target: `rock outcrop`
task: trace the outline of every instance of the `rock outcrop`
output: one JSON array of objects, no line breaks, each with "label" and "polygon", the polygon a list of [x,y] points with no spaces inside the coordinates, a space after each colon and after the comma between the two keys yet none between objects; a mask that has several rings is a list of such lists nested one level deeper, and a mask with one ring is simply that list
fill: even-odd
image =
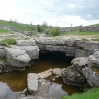
[{"label": "rock outcrop", "polygon": [[88,56],[93,54],[94,53],[94,49],[99,49],[99,42],[97,41],[92,41],[75,39],[69,40],[71,39],[40,39],[38,40],[37,38],[36,43],[38,46],[41,52],[42,51],[59,51],[67,54],[66,55],[66,56],[77,57],[88,57]]}]

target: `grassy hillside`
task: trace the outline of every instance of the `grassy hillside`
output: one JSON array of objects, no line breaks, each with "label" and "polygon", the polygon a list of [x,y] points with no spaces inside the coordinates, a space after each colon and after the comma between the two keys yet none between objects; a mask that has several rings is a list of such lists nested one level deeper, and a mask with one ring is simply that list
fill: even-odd
[{"label": "grassy hillside", "polygon": [[19,31],[21,32],[28,31],[33,31],[34,30],[36,26],[35,26],[28,24],[23,24],[15,22],[6,21],[4,20],[0,20],[0,25],[3,25],[8,26],[14,28]]}]

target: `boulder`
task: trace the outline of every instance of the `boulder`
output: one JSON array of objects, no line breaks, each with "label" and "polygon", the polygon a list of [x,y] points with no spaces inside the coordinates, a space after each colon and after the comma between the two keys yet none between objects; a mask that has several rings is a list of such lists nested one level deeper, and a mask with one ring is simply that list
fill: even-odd
[{"label": "boulder", "polygon": [[99,87],[99,67],[97,70],[93,70],[93,67],[88,66],[88,67],[82,69],[82,72],[85,77],[87,80],[88,84],[92,87]]},{"label": "boulder", "polygon": [[59,68],[54,68],[52,71],[52,73],[56,76],[60,77],[61,75],[61,69]]},{"label": "boulder", "polygon": [[43,72],[39,73],[38,72],[39,78],[46,78],[52,75],[52,69],[50,69]]},{"label": "boulder", "polygon": [[38,74],[34,73],[29,73],[27,76],[27,87],[29,94],[32,94],[37,91],[38,87],[38,78],[39,78]]},{"label": "boulder", "polygon": [[16,41],[18,46],[32,46],[36,45],[35,40],[18,40]]},{"label": "boulder", "polygon": [[62,76],[64,83],[69,84],[67,85],[71,85],[82,86],[84,83],[85,85],[85,80],[84,76],[80,73],[74,70],[72,66],[62,69]]},{"label": "boulder", "polygon": [[39,57],[39,50],[38,46],[21,46],[11,45],[12,48],[18,49],[25,50],[27,54],[28,54],[31,59],[38,59]]},{"label": "boulder", "polygon": [[4,49],[6,54],[7,62],[7,64],[12,66],[19,67],[23,67],[27,66],[29,62],[31,59],[27,54],[25,50],[18,49],[8,48],[5,47]]},{"label": "boulder", "polygon": [[77,71],[81,73],[82,72],[82,68],[84,68],[87,64],[88,66],[89,60],[88,62],[88,57],[76,57],[78,58],[74,58],[71,62],[73,67],[75,71]]}]

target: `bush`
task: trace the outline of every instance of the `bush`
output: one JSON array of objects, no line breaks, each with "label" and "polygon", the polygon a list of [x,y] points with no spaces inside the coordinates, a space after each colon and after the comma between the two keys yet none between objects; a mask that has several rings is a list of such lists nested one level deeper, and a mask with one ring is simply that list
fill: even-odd
[{"label": "bush", "polygon": [[16,44],[16,40],[14,39],[3,39],[2,42],[2,44],[8,47],[11,47],[10,44]]},{"label": "bush", "polygon": [[61,33],[59,33],[59,29],[56,27],[52,28],[50,30],[51,35],[53,36],[57,36]]},{"label": "bush", "polygon": [[43,32],[43,30],[44,30],[42,26],[38,25],[37,26],[37,31],[39,32]]}]

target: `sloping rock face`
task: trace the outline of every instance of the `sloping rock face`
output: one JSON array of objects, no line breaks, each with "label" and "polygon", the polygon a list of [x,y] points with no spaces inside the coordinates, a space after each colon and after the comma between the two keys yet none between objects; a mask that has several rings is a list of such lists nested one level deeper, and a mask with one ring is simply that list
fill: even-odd
[{"label": "sloping rock face", "polygon": [[97,41],[92,41],[80,40],[70,39],[72,40],[68,39],[53,39],[55,40],[51,39],[38,39],[37,38],[36,43],[38,46],[41,52],[42,51],[60,51],[66,53],[66,56],[79,57],[88,57],[88,56],[93,54],[94,53],[94,49],[99,49],[99,42]]},{"label": "sloping rock face", "polygon": [[5,48],[7,47],[4,48],[6,55],[7,61],[8,65],[9,65],[17,67],[22,67],[27,66],[29,62],[31,59],[28,55],[25,50],[16,49],[10,48]]}]

